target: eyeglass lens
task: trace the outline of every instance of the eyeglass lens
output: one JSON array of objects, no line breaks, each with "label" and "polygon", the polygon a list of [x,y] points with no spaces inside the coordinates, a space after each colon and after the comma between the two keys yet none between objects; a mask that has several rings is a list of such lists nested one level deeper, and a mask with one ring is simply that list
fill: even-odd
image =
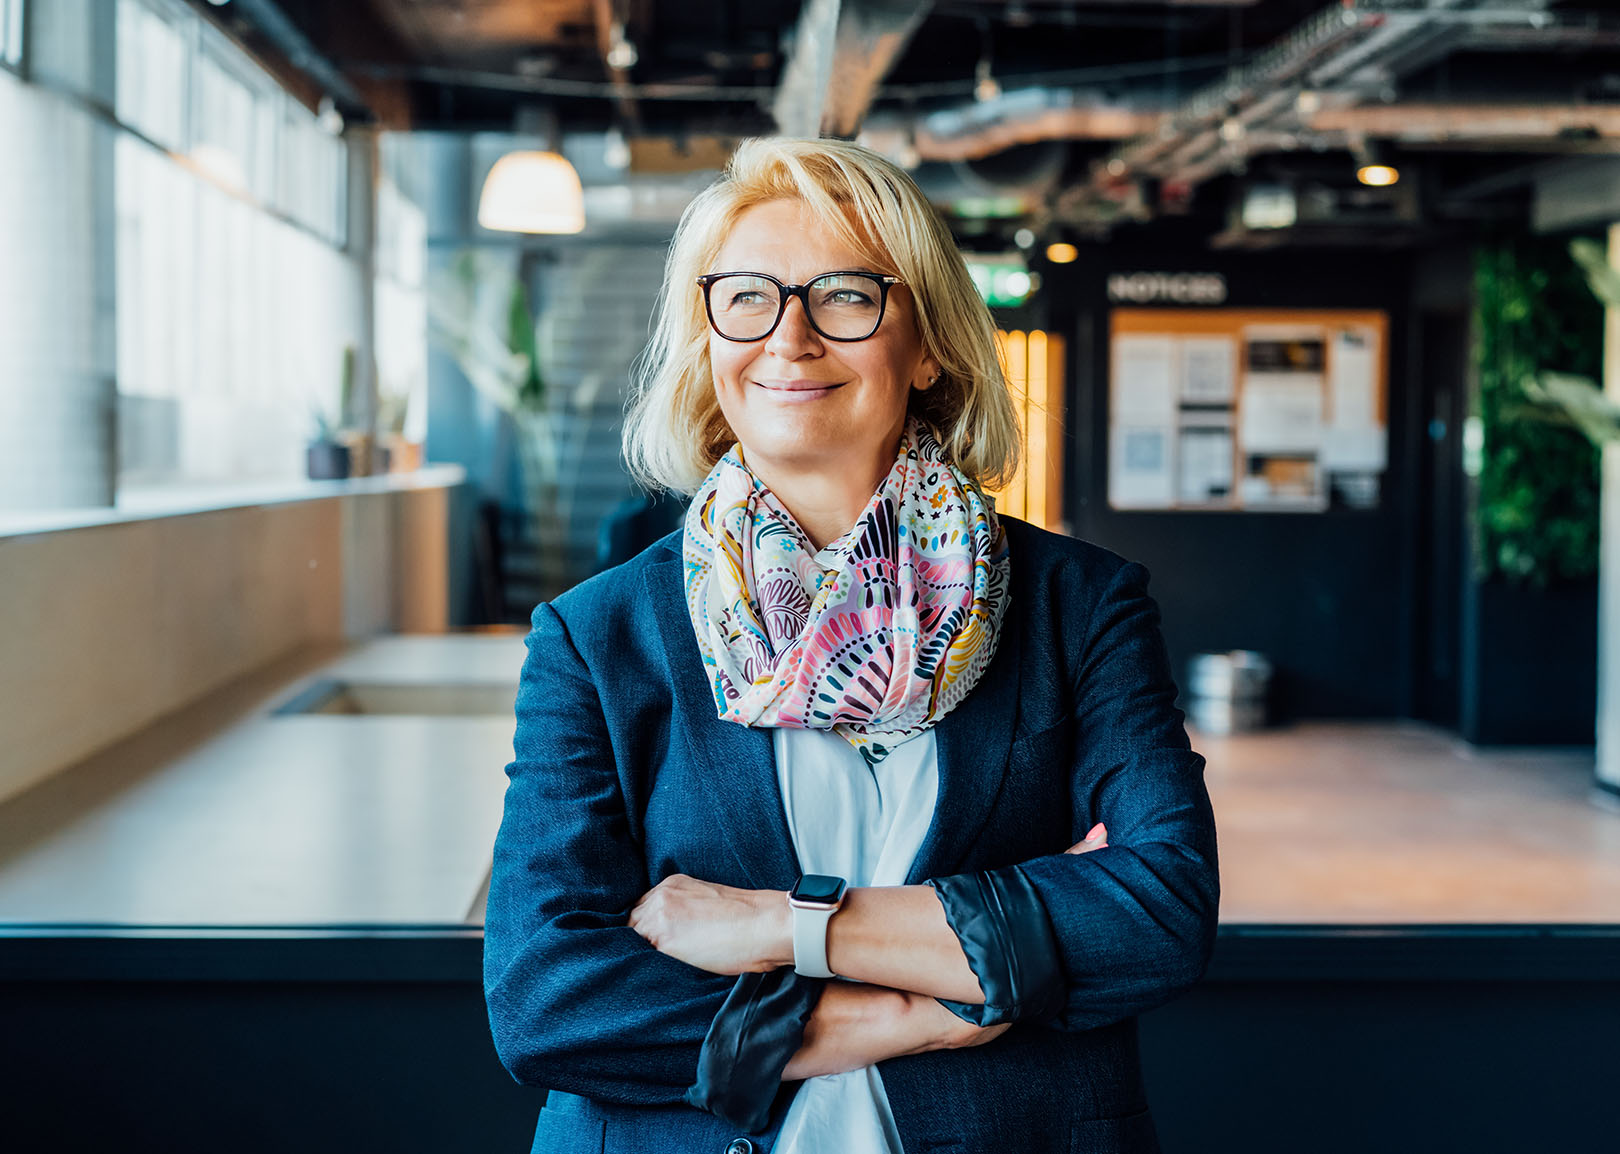
[{"label": "eyeglass lens", "polygon": [[[833,339],[862,339],[874,333],[882,316],[882,283],[874,277],[846,272],[819,276],[806,286],[807,313],[813,326]],[[709,288],[709,302],[713,323],[723,337],[742,341],[760,339],[772,330],[783,310],[781,288],[771,280],[753,274],[736,274],[717,278]]]}]

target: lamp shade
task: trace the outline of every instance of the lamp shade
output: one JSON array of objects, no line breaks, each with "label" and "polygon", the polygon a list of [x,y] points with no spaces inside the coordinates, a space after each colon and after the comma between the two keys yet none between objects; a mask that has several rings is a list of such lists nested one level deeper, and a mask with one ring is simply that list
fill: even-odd
[{"label": "lamp shade", "polygon": [[579,177],[572,165],[557,152],[515,151],[499,158],[484,181],[477,214],[478,223],[486,229],[526,233],[568,234],[581,232],[585,223],[583,196]]}]

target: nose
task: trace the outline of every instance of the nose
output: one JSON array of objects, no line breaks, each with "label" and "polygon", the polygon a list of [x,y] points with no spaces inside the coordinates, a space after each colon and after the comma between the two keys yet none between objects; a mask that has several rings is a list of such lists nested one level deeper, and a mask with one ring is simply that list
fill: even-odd
[{"label": "nose", "polygon": [[795,360],[821,351],[820,337],[810,324],[803,299],[796,294],[787,301],[783,314],[776,328],[767,340],[766,351],[787,360]]}]

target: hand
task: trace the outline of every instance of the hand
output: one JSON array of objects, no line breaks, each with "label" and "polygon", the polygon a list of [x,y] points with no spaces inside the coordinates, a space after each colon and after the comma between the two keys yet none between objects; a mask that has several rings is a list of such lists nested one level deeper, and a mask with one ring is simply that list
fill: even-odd
[{"label": "hand", "polygon": [[1068,854],[1081,854],[1108,847],[1106,827],[1099,821],[1088,833],[1085,839],[1064,851]]},{"label": "hand", "polygon": [[920,1049],[959,1049],[976,1047],[993,1040],[1011,1028],[1012,1022],[982,1027],[976,1026],[964,1020],[936,1000],[918,995],[914,1012],[927,1014],[937,1022],[938,1033],[936,1042]]},{"label": "hand", "polygon": [[835,980],[828,983],[806,1026],[802,1044],[783,1072],[784,1081],[841,1073],[904,1055],[974,1046],[989,1042],[1011,1027],[1009,1023],[980,1029],[960,1019],[932,997],[877,986]]},{"label": "hand", "polygon": [[660,952],[706,971],[726,975],[767,971],[793,962],[791,914],[783,891],[749,890],[706,882],[678,873],[663,880],[640,899],[629,915],[629,926]]}]

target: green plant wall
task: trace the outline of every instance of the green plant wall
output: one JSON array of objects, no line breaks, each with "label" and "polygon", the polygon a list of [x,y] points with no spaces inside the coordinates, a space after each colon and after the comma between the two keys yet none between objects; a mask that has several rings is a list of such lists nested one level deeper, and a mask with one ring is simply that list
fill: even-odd
[{"label": "green plant wall", "polygon": [[1518,237],[1479,247],[1474,259],[1474,364],[1479,385],[1478,410],[1484,436],[1478,483],[1476,568],[1481,579],[1497,576],[1538,587],[1592,577],[1597,572],[1599,521],[1599,453],[1573,426],[1529,402],[1522,383],[1544,372],[1562,372],[1597,378],[1602,374],[1603,309],[1562,241]]}]

